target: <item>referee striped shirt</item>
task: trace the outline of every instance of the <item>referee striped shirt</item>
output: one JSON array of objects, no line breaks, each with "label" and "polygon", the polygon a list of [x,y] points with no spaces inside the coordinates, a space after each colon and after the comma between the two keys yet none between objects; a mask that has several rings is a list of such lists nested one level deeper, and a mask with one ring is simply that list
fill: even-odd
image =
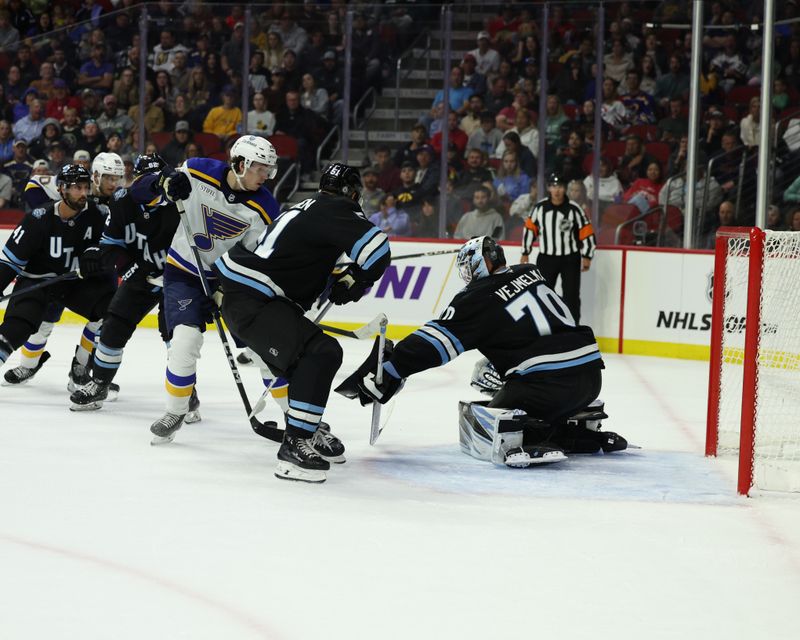
[{"label": "referee striped shirt", "polygon": [[535,204],[526,220],[522,241],[522,255],[530,254],[534,241],[539,240],[539,250],[543,255],[562,256],[578,253],[583,257],[591,259],[595,253],[596,242],[592,226],[581,207],[573,201],[565,199],[561,205],[554,205],[548,197]]}]

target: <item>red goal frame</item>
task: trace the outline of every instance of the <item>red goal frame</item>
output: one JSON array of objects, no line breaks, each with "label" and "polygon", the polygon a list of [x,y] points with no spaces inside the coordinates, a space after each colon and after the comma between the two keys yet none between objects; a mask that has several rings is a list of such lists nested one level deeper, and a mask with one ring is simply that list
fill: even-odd
[{"label": "red goal frame", "polygon": [[717,233],[715,244],[715,257],[712,312],[709,381],[707,413],[706,448],[704,453],[708,456],[716,456],[718,443],[720,382],[723,353],[722,343],[724,322],[723,314],[725,293],[727,247],[729,238],[749,238],[748,276],[741,412],[737,490],[740,495],[747,495],[752,487],[753,479],[757,368],[759,349],[759,333],[761,322],[761,298],[765,232],[758,228],[723,227]]}]

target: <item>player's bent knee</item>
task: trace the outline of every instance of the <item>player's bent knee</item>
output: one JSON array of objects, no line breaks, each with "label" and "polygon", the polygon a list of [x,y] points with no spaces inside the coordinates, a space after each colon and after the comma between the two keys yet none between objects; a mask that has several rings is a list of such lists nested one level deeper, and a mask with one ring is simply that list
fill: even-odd
[{"label": "player's bent knee", "polygon": [[174,329],[170,345],[170,362],[182,361],[186,360],[192,363],[200,358],[203,341],[203,335],[197,327],[184,325],[179,325]]},{"label": "player's bent knee", "polygon": [[341,365],[343,358],[343,350],[337,340],[319,331],[307,344],[305,354],[326,365],[332,367],[338,370]]}]

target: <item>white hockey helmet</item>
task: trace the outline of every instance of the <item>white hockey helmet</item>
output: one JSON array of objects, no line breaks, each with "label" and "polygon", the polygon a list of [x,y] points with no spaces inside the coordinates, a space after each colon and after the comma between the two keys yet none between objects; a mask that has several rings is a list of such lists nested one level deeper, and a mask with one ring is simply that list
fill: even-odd
[{"label": "white hockey helmet", "polygon": [[[269,169],[268,178],[273,179],[277,173],[277,163],[278,157],[274,147],[267,139],[259,136],[249,135],[245,135],[236,140],[230,150],[230,161],[235,175],[239,178],[249,169],[253,162],[257,162],[266,165]],[[244,169],[242,174],[237,173],[237,165],[240,159],[244,159]]]},{"label": "white hockey helmet", "polygon": [[92,163],[91,168],[92,179],[95,185],[99,185],[100,180],[103,175],[110,175],[122,178],[125,174],[124,164],[121,158],[118,154],[111,152],[101,152],[95,158]]},{"label": "white hockey helmet", "polygon": [[507,264],[502,247],[490,236],[480,236],[468,240],[459,251],[456,262],[459,276],[468,285],[473,279],[477,279],[491,275],[486,261],[487,256],[495,268]]}]

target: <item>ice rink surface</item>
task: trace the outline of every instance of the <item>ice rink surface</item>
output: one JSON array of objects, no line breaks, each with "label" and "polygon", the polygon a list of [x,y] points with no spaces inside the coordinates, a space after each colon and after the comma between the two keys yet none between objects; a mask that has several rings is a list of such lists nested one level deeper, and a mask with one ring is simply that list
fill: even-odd
[{"label": "ice rink surface", "polygon": [[[322,638],[381,639],[536,637],[565,638],[797,639],[800,632],[800,498],[737,498],[733,461],[703,458],[707,364],[642,357],[606,356],[603,398],[611,418],[603,424],[643,448],[607,456],[575,456],[554,467],[523,470],[497,468],[461,454],[457,442],[457,401],[478,397],[467,385],[475,353],[411,379],[399,397],[378,446],[368,446],[369,410],[334,394],[326,418],[348,447],[348,463],[332,468],[324,485],[283,482],[273,476],[277,446],[254,435],[248,426],[216,333],[208,332],[198,375],[203,422],[183,427],[172,445],[150,447],[149,424],[162,413],[165,352],[154,330],[139,330],[130,344],[117,380],[122,388],[119,400],[94,413],[70,413],[64,384],[79,326],[57,326],[48,348],[54,356],[28,386],[0,388],[0,639]],[[349,373],[367,353],[368,342],[344,341],[345,361],[341,374]],[[242,369],[252,400],[260,393],[258,370]],[[278,416],[272,401],[261,417]]]}]

